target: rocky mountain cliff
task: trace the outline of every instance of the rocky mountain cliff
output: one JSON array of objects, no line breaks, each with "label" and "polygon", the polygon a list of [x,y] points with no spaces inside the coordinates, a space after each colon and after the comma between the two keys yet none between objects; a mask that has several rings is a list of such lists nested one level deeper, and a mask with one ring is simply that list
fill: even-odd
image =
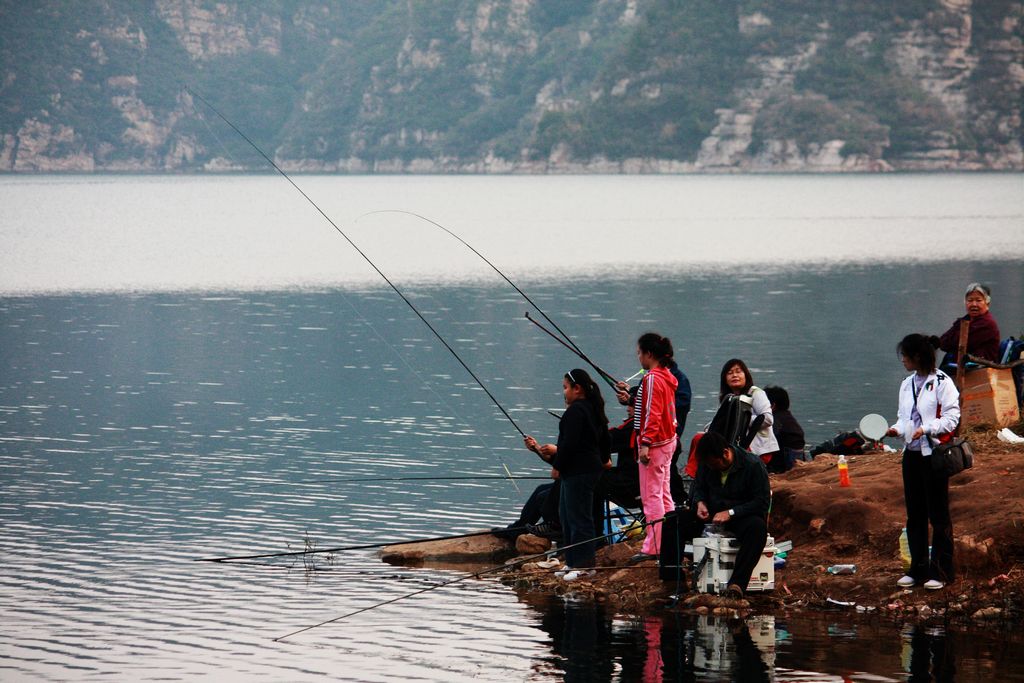
[{"label": "rocky mountain cliff", "polygon": [[966,170],[1023,170],[1024,152],[1021,114],[1024,77],[1024,0],[840,0],[824,3],[813,0],[406,0],[267,0],[260,2],[193,0],[0,0],[0,169],[10,172],[266,170],[266,163],[189,90],[202,95],[286,169],[331,172],[495,173]]}]

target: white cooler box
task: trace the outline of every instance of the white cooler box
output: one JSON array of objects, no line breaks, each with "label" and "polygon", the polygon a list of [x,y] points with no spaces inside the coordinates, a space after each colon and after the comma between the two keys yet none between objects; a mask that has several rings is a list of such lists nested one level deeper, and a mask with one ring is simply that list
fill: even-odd
[{"label": "white cooler box", "polygon": [[[704,593],[723,593],[732,574],[739,541],[734,537],[714,536],[693,539],[693,560],[695,569],[707,553],[708,559],[703,568],[697,582],[698,591]],[[774,538],[768,535],[765,547],[753,571],[745,592],[773,591],[775,586],[774,563],[776,548]]]}]

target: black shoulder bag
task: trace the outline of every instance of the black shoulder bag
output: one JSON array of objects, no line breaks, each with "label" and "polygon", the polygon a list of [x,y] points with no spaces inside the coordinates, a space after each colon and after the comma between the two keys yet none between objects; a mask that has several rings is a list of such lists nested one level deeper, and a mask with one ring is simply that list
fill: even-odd
[{"label": "black shoulder bag", "polygon": [[[958,436],[959,424],[949,440],[934,446],[930,457],[933,472],[947,477],[951,477],[966,469],[973,468],[973,450],[967,438]],[[937,396],[938,390],[936,385],[936,418],[941,417],[941,407]],[[917,398],[917,393],[912,381],[912,388],[916,406]],[[932,437],[928,437],[930,442]]]}]

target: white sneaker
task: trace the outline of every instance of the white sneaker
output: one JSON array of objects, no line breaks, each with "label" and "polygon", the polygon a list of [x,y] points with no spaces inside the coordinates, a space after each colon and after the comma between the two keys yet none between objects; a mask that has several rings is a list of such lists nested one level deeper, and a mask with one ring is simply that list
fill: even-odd
[{"label": "white sneaker", "polygon": [[909,588],[913,587],[916,583],[915,579],[909,575],[905,575],[897,581],[897,586],[904,588]]},{"label": "white sneaker", "polygon": [[563,564],[559,569],[553,572],[554,575],[558,577],[562,577],[568,573],[574,570],[567,565]]},{"label": "white sneaker", "polygon": [[596,571],[592,569],[575,569],[577,570],[572,570],[562,575],[562,579],[567,582],[575,581],[581,579],[589,578],[596,575]]},{"label": "white sneaker", "polygon": [[938,580],[934,579],[930,579],[923,585],[925,589],[930,590],[938,590],[944,588],[944,583]]}]

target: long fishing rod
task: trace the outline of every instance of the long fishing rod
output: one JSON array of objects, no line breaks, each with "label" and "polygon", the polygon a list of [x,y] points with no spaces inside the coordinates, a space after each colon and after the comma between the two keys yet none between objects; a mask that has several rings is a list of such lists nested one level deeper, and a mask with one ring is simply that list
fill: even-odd
[{"label": "long fishing rod", "polygon": [[[520,566],[526,563],[545,557],[553,557],[560,554],[569,549],[604,538],[608,539],[620,533],[620,531],[613,532],[568,545],[562,546],[553,551],[549,550],[544,552],[522,557],[507,563],[494,566],[394,598],[361,608],[337,617],[332,618],[273,639],[277,642],[316,628],[343,620],[371,610],[391,604],[435,590],[487,574]],[[655,520],[644,522],[643,527],[651,526],[663,522],[665,517]]]},{"label": "long fishing rod", "polygon": [[[488,531],[470,532],[462,534],[397,541],[390,541],[359,545],[346,546],[330,548],[280,552],[241,556],[235,556],[196,558],[192,561],[219,563],[234,563],[245,564],[250,560],[290,557],[358,550],[371,549],[401,545],[460,539],[495,534],[493,530]],[[517,530],[526,530],[528,525],[502,528],[502,531]],[[620,518],[617,514],[604,515],[605,520]],[[550,479],[550,477],[535,477],[535,479]]]},{"label": "long fishing rod", "polygon": [[597,371],[601,376],[611,387],[615,388],[618,380],[595,364],[586,354],[570,345],[542,325],[530,316],[529,312],[525,312],[525,318],[554,339],[560,343]]},{"label": "long fishing rod", "polygon": [[339,478],[332,478],[294,482],[258,482],[246,485],[249,488],[254,488],[272,486],[312,485],[326,483],[368,483],[414,481],[464,481],[487,480],[549,480],[550,476],[520,476],[481,475],[477,476],[458,476],[438,477],[426,476],[392,477]]},{"label": "long fishing rod", "polygon": [[454,535],[398,541],[393,541],[320,549],[259,554],[240,556],[197,558],[193,561],[202,562],[232,562],[249,560],[299,556],[357,550],[372,549],[397,545],[403,545],[426,542],[460,539],[493,534],[491,530]]},{"label": "long fishing rod", "polygon": [[452,237],[463,245],[487,264],[533,307],[551,325],[555,328],[576,352],[583,353],[573,340],[540,308],[538,304],[490,260],[456,233],[436,221],[417,213],[411,211],[398,209],[385,209],[369,212],[356,219],[356,222],[365,216],[376,214],[391,213],[403,214],[417,218],[433,225]]},{"label": "long fishing rod", "polygon": [[[293,181],[291,177],[276,164],[262,149],[206,99],[186,84],[184,89],[202,102],[243,139],[305,198],[328,223],[339,233],[409,307],[462,366],[487,395],[524,439],[525,433],[474,372],[444,338],[405,295],[350,237]],[[507,474],[511,475],[508,467],[502,464]]]},{"label": "long fishing rod", "polygon": [[[616,382],[615,378],[601,369],[593,363],[572,339],[572,338],[559,327],[536,302],[491,261],[475,248],[454,232],[436,221],[417,213],[405,210],[394,209],[372,211],[357,218],[356,223],[362,217],[373,214],[394,213],[408,215],[422,220],[435,226],[449,235],[462,244],[481,259],[499,275],[537,311],[562,337],[558,337],[545,329],[545,331],[594,368],[613,388]],[[527,313],[528,319],[537,324]]]}]

